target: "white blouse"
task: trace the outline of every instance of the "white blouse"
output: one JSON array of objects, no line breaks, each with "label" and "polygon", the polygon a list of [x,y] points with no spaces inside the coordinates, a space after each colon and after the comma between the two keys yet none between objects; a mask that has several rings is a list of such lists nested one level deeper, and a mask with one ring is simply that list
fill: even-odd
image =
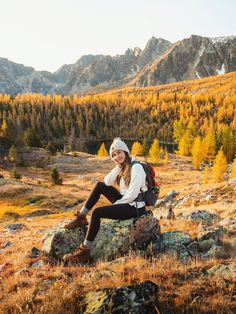
[{"label": "white blouse", "polygon": [[[143,192],[147,191],[146,180],[146,174],[141,164],[137,163],[131,167],[131,179],[128,188],[125,185],[125,183],[123,177],[121,177],[120,184],[120,192],[122,196],[122,198],[116,201],[114,204],[124,204],[128,203],[132,206],[137,204],[137,207],[140,208],[145,206],[145,202],[141,201],[137,202],[134,202],[134,201],[140,192],[140,190]],[[114,185],[116,181],[116,179],[120,171],[120,167],[117,165],[116,167],[111,170],[111,172],[106,175],[104,179],[104,183],[108,186]],[[132,161],[136,161],[135,160],[132,156]]]}]

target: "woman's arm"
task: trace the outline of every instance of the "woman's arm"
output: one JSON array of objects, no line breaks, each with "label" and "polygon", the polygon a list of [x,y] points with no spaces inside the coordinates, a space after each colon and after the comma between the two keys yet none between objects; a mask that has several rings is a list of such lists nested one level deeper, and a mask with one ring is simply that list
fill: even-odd
[{"label": "woman's arm", "polygon": [[136,164],[132,166],[131,171],[131,180],[128,188],[126,192],[121,199],[117,200],[114,204],[121,204],[130,203],[134,201],[138,195],[140,191],[145,173],[142,166],[140,164]]},{"label": "woman's arm", "polygon": [[110,171],[111,172],[107,174],[104,179],[104,183],[108,186],[110,186],[114,184],[115,184],[117,177],[120,171],[121,170],[119,166],[118,165]]}]

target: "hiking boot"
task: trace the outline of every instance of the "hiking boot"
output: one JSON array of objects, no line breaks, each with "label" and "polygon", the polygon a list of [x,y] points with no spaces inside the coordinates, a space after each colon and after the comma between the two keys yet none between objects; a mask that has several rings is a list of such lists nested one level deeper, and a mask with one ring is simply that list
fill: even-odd
[{"label": "hiking boot", "polygon": [[77,213],[76,215],[75,213],[76,218],[77,219],[75,219],[69,223],[64,226],[64,228],[68,229],[72,229],[80,227],[86,225],[88,225],[88,222],[85,215],[83,215],[78,212]]},{"label": "hiking boot", "polygon": [[69,265],[71,265],[83,263],[87,263],[91,261],[90,250],[91,249],[83,245],[81,245],[81,246],[74,251],[74,252],[67,254],[63,257],[63,260],[64,264]]}]

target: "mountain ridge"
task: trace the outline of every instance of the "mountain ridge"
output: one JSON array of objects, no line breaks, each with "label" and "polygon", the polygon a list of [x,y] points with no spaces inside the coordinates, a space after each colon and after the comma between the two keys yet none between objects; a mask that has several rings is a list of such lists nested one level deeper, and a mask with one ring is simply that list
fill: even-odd
[{"label": "mountain ridge", "polygon": [[123,55],[109,56],[111,55],[94,55],[90,54],[82,56],[73,64],[65,64],[53,73],[48,71],[37,71],[32,67],[16,63],[5,58],[0,58],[0,93],[15,95],[19,93],[66,94],[86,93],[90,92],[106,90],[113,88],[129,86],[134,86],[138,87],[145,86],[161,85],[179,81],[197,79],[213,75],[221,74],[236,71],[236,36],[204,37],[197,35],[191,35],[190,37],[173,43],[161,38],[151,37],[143,50],[138,47],[132,49],[128,48]]}]

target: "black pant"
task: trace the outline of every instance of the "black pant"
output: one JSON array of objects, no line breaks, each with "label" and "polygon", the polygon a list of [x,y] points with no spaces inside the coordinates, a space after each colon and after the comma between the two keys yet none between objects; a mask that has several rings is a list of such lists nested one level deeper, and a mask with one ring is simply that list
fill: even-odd
[{"label": "black pant", "polygon": [[[118,220],[124,220],[132,218],[137,218],[145,213],[145,207],[140,208],[137,210],[135,206],[132,206],[128,204],[117,204],[105,206],[98,207],[94,209],[92,213],[90,223],[87,232],[86,236],[86,240],[90,241],[94,240],[99,230],[100,226],[100,218],[106,218]],[[112,186],[107,186],[102,182],[98,182],[93,189],[85,204],[87,209],[91,209],[95,205],[99,199],[101,194],[103,195],[112,203],[121,198],[122,196],[117,189]]]}]

